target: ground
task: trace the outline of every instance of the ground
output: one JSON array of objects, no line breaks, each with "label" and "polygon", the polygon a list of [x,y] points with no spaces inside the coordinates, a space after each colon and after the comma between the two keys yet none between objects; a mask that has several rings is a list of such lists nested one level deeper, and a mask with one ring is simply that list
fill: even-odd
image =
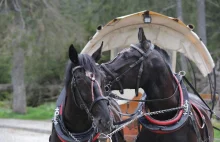
[{"label": "ground", "polygon": [[32,132],[25,130],[10,128],[0,128],[0,142],[48,142],[49,140],[49,134]]},{"label": "ground", "polygon": [[40,121],[32,120],[28,120],[10,119],[0,119],[0,142],[48,142],[49,140],[49,136],[51,132],[51,131],[52,124],[50,120]]},{"label": "ground", "polygon": [[[48,142],[49,140],[49,136],[51,132],[51,127],[52,124],[50,120],[39,121],[33,120],[28,120],[10,119],[0,119],[0,142]],[[215,132],[215,141],[213,142],[220,142],[220,132],[216,131]],[[220,127],[220,124],[216,122],[212,122],[218,127]],[[132,138],[131,135],[130,138]]]}]

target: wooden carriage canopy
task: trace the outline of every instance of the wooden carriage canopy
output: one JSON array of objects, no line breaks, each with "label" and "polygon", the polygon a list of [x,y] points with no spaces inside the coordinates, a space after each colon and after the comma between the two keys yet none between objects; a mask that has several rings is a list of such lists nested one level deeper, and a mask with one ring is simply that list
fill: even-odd
[{"label": "wooden carriage canopy", "polygon": [[[136,13],[116,18],[112,20],[107,24],[103,27],[98,27],[97,31],[90,41],[86,45],[82,51],[82,53],[86,53],[91,55],[92,53],[96,51],[99,47],[102,41],[104,42],[103,51],[111,50],[115,48],[129,47],[133,42],[133,44],[139,42],[137,37],[139,27],[143,27],[145,32],[146,38],[150,40],[154,44],[158,45],[159,47],[173,51],[173,53],[177,52],[181,52],[188,58],[195,63],[203,75],[203,76],[207,76],[207,74],[211,73],[214,66],[214,62],[208,50],[196,33],[194,33],[191,25],[186,25],[181,21],[175,18],[170,17],[151,11],[142,11],[137,13]],[[175,60],[172,64],[175,66]]]}]

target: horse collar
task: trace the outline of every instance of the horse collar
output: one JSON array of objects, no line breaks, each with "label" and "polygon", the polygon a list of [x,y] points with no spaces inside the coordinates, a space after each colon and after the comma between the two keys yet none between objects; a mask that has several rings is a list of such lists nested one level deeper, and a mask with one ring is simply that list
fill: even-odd
[{"label": "horse collar", "polygon": [[178,114],[172,119],[167,121],[160,121],[156,120],[149,116],[145,116],[140,118],[139,121],[142,125],[143,126],[147,129],[153,132],[158,133],[169,133],[177,130],[183,126],[184,126],[187,121],[189,117],[191,107],[190,106],[189,101],[188,94],[187,90],[185,86],[182,82],[178,77],[178,74],[177,77],[179,79],[175,81],[179,81],[179,91],[182,91],[182,98],[180,97],[182,100],[179,101],[184,102],[186,103],[184,104],[182,103],[181,105],[185,105],[184,110],[180,110]]},{"label": "horse collar", "polygon": [[[97,128],[96,128],[93,126],[86,131],[81,133],[70,133],[66,127],[65,126],[63,120],[63,106],[65,106],[66,91],[64,87],[57,101],[53,119],[52,118],[53,125],[59,138],[62,142],[70,142],[74,141],[78,142],[85,141],[95,141],[93,140],[98,138],[97,137],[95,134],[97,133]],[[97,135],[99,135],[98,133]]]}]

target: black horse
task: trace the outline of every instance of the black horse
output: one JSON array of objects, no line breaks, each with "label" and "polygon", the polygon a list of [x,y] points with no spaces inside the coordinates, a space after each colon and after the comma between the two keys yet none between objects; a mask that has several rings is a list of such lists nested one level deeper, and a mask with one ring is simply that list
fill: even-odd
[{"label": "black horse", "polygon": [[[101,66],[107,77],[107,82],[109,82],[106,86],[107,90],[111,89],[116,90],[122,90],[123,88],[136,89],[136,94],[138,91],[138,87],[143,88],[147,96],[143,110],[146,112],[156,112],[154,113],[147,113],[138,121],[142,124],[142,128],[138,136],[136,141],[141,142],[213,142],[213,128],[207,111],[201,102],[200,104],[192,96],[189,100],[187,90],[182,80],[182,75],[175,74],[170,70],[169,57],[165,51],[154,45],[148,40],[146,38],[144,34],[143,27],[139,29],[138,37],[139,43],[133,45],[129,48],[125,49],[119,53],[115,59],[106,63],[101,65]],[[197,102],[195,105],[194,102]]]},{"label": "black horse", "polygon": [[[103,87],[104,75],[99,69],[92,57],[87,54],[78,54],[72,44],[69,49],[69,57],[70,61],[68,63],[66,74],[65,88],[62,91],[57,101],[57,106],[54,113],[52,133],[50,137],[50,142],[82,142],[87,141],[95,142],[101,133],[107,134],[111,132],[113,128],[113,121],[120,121],[119,115],[115,117],[114,113],[115,114],[110,106],[111,101],[103,95]],[[97,53],[93,53],[93,58],[98,60],[99,58]],[[117,141],[118,139],[116,136],[112,141]]]}]

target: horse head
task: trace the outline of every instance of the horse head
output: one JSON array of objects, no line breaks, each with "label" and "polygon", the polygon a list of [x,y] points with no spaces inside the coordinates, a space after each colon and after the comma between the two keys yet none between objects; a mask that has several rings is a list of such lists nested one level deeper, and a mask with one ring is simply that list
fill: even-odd
[{"label": "horse head", "polygon": [[67,70],[69,72],[69,76],[66,77],[66,87],[70,87],[65,90],[71,89],[71,94],[74,102],[78,107],[86,112],[89,118],[92,121],[93,125],[98,127],[99,132],[109,133],[111,130],[113,126],[113,119],[111,110],[109,108],[109,102],[108,100],[103,93],[104,87],[104,75],[98,68],[93,58],[97,60],[101,57],[98,56],[102,46],[102,44],[99,50],[94,53],[92,57],[86,54],[78,54],[75,48],[74,48],[72,44],[69,49],[69,54],[70,64]]},{"label": "horse head", "polygon": [[[160,53],[155,50],[154,49],[153,51],[154,47],[158,49],[159,51],[159,48],[153,45],[150,40],[146,38],[144,33],[143,28],[139,28],[138,37],[139,43],[135,44],[132,44],[130,48],[127,48],[118,53],[118,55],[112,60],[108,62],[101,65],[102,69],[106,72],[106,78],[107,82],[110,82],[111,88],[111,89],[116,90],[122,89],[118,83],[119,81],[122,85],[124,90],[125,89],[135,89],[136,87],[136,94],[138,87],[143,88],[144,86],[148,81],[152,75],[152,68],[156,66],[164,66],[164,65],[159,59],[158,61],[159,54]],[[169,62],[169,57],[167,54],[167,62]],[[163,52],[162,48],[159,52]]]}]

